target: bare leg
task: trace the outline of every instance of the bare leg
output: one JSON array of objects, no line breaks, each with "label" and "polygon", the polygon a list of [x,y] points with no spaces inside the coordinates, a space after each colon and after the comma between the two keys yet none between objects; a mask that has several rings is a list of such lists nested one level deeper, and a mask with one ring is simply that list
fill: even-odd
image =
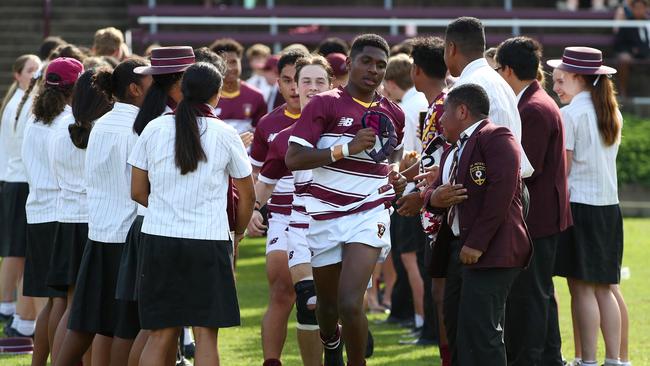
[{"label": "bare leg", "polygon": [[92,366],[110,366],[110,357],[113,338],[97,334],[92,342]]},{"label": "bare leg", "polygon": [[381,250],[361,243],[348,243],[343,246],[343,259],[339,282],[338,297],[338,308],[342,326],[342,335],[345,345],[349,366],[365,365],[365,353],[368,330],[368,323],[363,308],[363,297],[369,280]]},{"label": "bare leg", "polygon": [[196,366],[219,366],[218,341],[218,329],[214,328],[193,327],[196,340],[196,352],[194,362]]},{"label": "bare leg", "polygon": [[594,285],[586,282],[574,279],[574,291],[576,302],[576,311],[581,339],[582,349],[582,357],[583,361],[596,361],[597,341],[600,322],[600,313]]},{"label": "bare leg", "polygon": [[66,308],[64,313],[55,329],[54,341],[52,346],[51,355],[51,360],[56,360],[67,330],[67,325],[69,317],[69,312],[73,297],[74,287],[70,286],[67,293],[67,299]]},{"label": "bare leg", "polygon": [[388,255],[382,266],[382,270],[384,282],[384,293],[382,301],[382,304],[390,308],[391,304],[392,293],[396,279],[396,273],[394,268],[392,256]]},{"label": "bare leg", "polygon": [[147,330],[140,330],[140,331],[135,340],[133,344],[129,353],[128,366],[138,366],[141,355],[149,336],[150,332]]},{"label": "bare leg", "polygon": [[629,321],[628,310],[619,285],[612,285],[612,289],[613,293],[617,300],[621,315],[621,334],[620,357],[621,362],[628,362],[629,360],[628,346],[629,326]]},{"label": "bare leg", "polygon": [[15,294],[19,282],[23,276],[25,259],[24,257],[4,257],[0,263],[0,302],[12,302],[16,300]]},{"label": "bare leg", "polygon": [[411,287],[414,306],[414,313],[420,316],[423,321],[424,316],[424,307],[423,303],[424,299],[424,284],[418,267],[416,254],[415,252],[401,253],[401,259],[407,272],[409,283]]},{"label": "bare leg", "polygon": [[582,345],[577,310],[577,296],[575,293],[575,281],[569,278],[567,278],[568,285],[571,296],[571,311],[573,332],[574,346],[574,357],[577,359],[582,359]]},{"label": "bare leg", "polygon": [[94,334],[75,331],[71,330],[67,330],[61,349],[59,351],[56,361],[54,362],[54,366],[76,366],[82,358],[85,353],[93,342]]},{"label": "bare leg", "polygon": [[[297,329],[297,338],[303,366],[319,366],[322,364],[323,356],[323,348],[319,333],[319,329],[317,328],[313,330]],[[310,264],[306,263],[296,265],[290,268],[291,275],[294,285],[298,282],[313,277],[312,269]],[[315,310],[316,305],[308,306],[310,310]]]},{"label": "bare leg", "polygon": [[267,276],[269,283],[269,302],[267,310],[262,321],[262,343],[264,359],[280,359],[283,347],[286,339],[288,319],[295,300],[295,294],[288,266],[288,259],[286,251],[270,251],[266,257],[266,264]]},{"label": "bare leg", "polygon": [[52,307],[52,299],[47,299],[45,305],[40,312],[36,321],[36,326],[34,336],[34,348],[31,366],[46,366],[49,354],[48,329],[48,323],[49,317]]},{"label": "bare leg", "polygon": [[[140,361],[140,366],[175,366],[176,352],[178,345],[178,339],[182,330],[181,326],[173,328],[167,328],[150,331],[150,335],[144,348],[142,354]],[[197,343],[197,354],[199,350],[198,343]]]},{"label": "bare leg", "polygon": [[373,282],[371,287],[366,290],[367,308],[371,311],[377,311],[382,310],[379,303],[378,292],[378,281],[381,275],[382,267],[382,263],[376,263],[372,276]]},{"label": "bare leg", "polygon": [[600,315],[600,326],[602,331],[605,344],[605,357],[611,359],[618,359],[620,354],[621,336],[621,312],[618,306],[618,303],[610,285],[604,285],[598,284],[594,286],[596,299],[598,304]]},{"label": "bare leg", "polygon": [[54,352],[54,347],[55,337],[57,329],[66,310],[67,303],[67,299],[62,297],[52,298],[52,308],[49,315],[47,332],[48,334],[48,340],[50,352],[52,353],[52,359],[55,359],[56,355]]},{"label": "bare leg", "polygon": [[123,366],[128,364],[129,360],[129,356],[134,339],[126,339],[117,337],[113,337],[113,340],[111,345],[110,362],[110,366]]}]

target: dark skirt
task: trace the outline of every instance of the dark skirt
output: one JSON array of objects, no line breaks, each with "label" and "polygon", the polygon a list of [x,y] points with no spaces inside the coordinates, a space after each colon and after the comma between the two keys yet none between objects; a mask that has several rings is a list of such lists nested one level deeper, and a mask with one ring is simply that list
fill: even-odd
[{"label": "dark skirt", "polygon": [[240,325],[240,315],[234,277],[230,260],[230,241],[200,240],[173,238],[143,234],[142,247],[142,271],[138,291],[139,315],[143,329],[159,329],[183,326],[196,326],[212,328],[222,328]]},{"label": "dark skirt", "polygon": [[144,216],[137,216],[130,228],[120,262],[116,290],[116,298],[120,300],[132,301],[136,301],[136,293],[138,277],[137,275],[141,257],[139,254],[142,248],[140,244],[142,239],[141,230]]},{"label": "dark skirt", "polygon": [[86,244],[80,266],[69,318],[68,328],[72,330],[113,337],[120,312],[120,307],[124,303],[115,299],[115,290],[119,263],[124,245],[123,243],[105,243],[94,241],[89,239]]},{"label": "dark skirt", "polygon": [[25,256],[25,264],[23,288],[23,295],[33,297],[66,297],[66,291],[62,291],[51,288],[47,286],[47,281],[54,244],[54,240],[58,231],[58,222],[47,222],[49,223],[27,224],[27,244]]},{"label": "dark skirt", "polygon": [[620,274],[623,251],[623,223],[621,211],[619,205],[595,206],[576,203],[571,203],[571,207],[574,226],[562,233],[557,250],[555,274],[559,276],[578,279],[588,282],[604,284],[618,284],[620,280]]},{"label": "dark skirt", "polygon": [[88,223],[59,223],[57,233],[54,242],[54,247],[50,262],[50,269],[47,278],[47,285],[61,291],[67,291],[69,286],[75,285],[85,245],[88,239]]},{"label": "dark skirt", "polygon": [[3,222],[0,222],[0,257],[25,257],[26,249],[27,223],[25,207],[29,191],[29,187],[27,183],[19,182],[4,182],[2,189],[0,203],[0,218]]}]

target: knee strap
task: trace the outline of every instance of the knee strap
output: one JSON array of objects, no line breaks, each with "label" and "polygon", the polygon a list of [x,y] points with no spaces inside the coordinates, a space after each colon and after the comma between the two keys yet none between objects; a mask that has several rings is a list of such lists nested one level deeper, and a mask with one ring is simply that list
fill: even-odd
[{"label": "knee strap", "polygon": [[297,324],[298,322],[297,328],[305,330],[317,330],[319,329],[316,317],[315,309],[317,297],[316,296],[316,292],[313,280],[303,280],[296,283],[294,287],[296,294]]}]

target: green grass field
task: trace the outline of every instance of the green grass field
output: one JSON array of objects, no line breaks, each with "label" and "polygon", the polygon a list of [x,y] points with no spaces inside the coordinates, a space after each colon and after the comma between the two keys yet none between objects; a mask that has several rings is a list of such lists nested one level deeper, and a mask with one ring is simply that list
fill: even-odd
[{"label": "green grass field", "polygon": [[[219,337],[222,366],[243,366],[260,365],[262,361],[260,338],[260,321],[265,309],[267,298],[267,288],[264,269],[264,250],[263,241],[259,240],[245,240],[242,245],[237,270],[242,326],[238,328],[222,330]],[[650,260],[650,219],[631,219],[625,219],[625,253],[623,266],[630,268],[631,278],[622,282],[622,287],[630,313],[630,356],[635,365],[650,365],[650,289],[647,285],[647,280],[650,276],[650,265],[645,261]],[[384,315],[370,315],[370,322],[375,338],[375,355],[369,360],[368,365],[397,366],[439,365],[437,347],[399,346],[397,342],[405,331],[396,327],[384,325],[377,325],[374,321],[382,319]],[[564,355],[569,359],[573,358],[572,332],[569,305],[570,301],[565,281],[558,278],[556,283],[560,300],[560,317]],[[295,339],[295,317],[292,315],[289,334],[283,358],[284,365],[301,365]],[[14,357],[0,357],[0,365],[7,366],[30,365],[30,360],[28,356]],[[599,360],[603,360],[603,342],[599,346]]]}]

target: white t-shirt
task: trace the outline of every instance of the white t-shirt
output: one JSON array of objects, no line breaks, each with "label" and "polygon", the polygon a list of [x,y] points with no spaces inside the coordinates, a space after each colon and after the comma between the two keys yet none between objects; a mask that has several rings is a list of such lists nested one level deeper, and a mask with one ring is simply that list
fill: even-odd
[{"label": "white t-shirt", "polygon": [[268,101],[273,89],[273,85],[269,84],[264,76],[257,74],[253,74],[246,82],[251,85],[258,89],[262,92],[265,101]]},{"label": "white t-shirt", "polygon": [[73,119],[70,106],[66,105],[63,111],[47,126],[33,117],[27,122],[24,133],[24,139],[22,147],[22,158],[25,166],[27,179],[29,186],[29,193],[26,204],[26,216],[28,224],[55,222],[57,218],[57,200],[59,193],[59,186],[51,166],[51,141],[54,131],[62,125],[69,125]]},{"label": "white t-shirt", "polygon": [[18,107],[24,95],[24,91],[19,88],[8,102],[1,117],[0,136],[0,181],[21,182],[26,181],[22,159],[22,142],[24,127],[31,108],[31,97],[27,100],[21,112],[21,117],[17,123],[15,119]]},{"label": "white t-shirt", "polygon": [[[565,135],[565,149],[573,151],[573,158],[571,162],[571,169],[568,177],[570,202],[601,206],[618,204],[616,158],[620,142],[620,138],[611,146],[605,145],[597,125],[597,118],[590,93],[585,91],[574,96],[570,104],[561,109],[563,119]],[[622,116],[619,111],[617,115],[622,123]]]},{"label": "white t-shirt", "polygon": [[150,184],[147,213],[144,219],[142,229],[143,233],[168,237],[207,240],[230,240],[226,201],[229,176],[236,179],[248,177],[253,171],[242,141],[234,128],[215,118],[200,117],[197,121],[201,135],[201,141],[207,160],[199,162],[195,171],[182,175],[175,163],[175,116],[165,115],[150,122],[140,136],[127,162],[138,169],[147,171]]},{"label": "white t-shirt", "polygon": [[130,228],[135,218],[137,205],[131,198],[131,168],[127,163],[127,159],[138,137],[133,130],[133,123],[139,111],[139,107],[124,103],[115,103],[113,109],[97,120],[90,134],[88,146],[86,150],[85,175],[88,205],[88,235],[91,240],[107,243],[124,243]]},{"label": "white t-shirt", "polygon": [[68,128],[70,123],[74,123],[74,119],[70,118],[68,124],[62,123],[56,127],[52,135],[50,151],[51,151],[50,161],[50,165],[58,182],[59,188],[59,192],[57,202],[57,221],[65,223],[88,223],[88,213],[85,178],[84,180],[86,150],[76,147],[71,140]]},{"label": "white t-shirt", "polygon": [[485,58],[480,58],[471,62],[464,68],[459,77],[454,84],[455,87],[465,84],[474,83],[484,88],[488,96],[490,104],[489,118],[492,123],[509,128],[515,137],[521,148],[521,174],[524,178],[529,177],[533,174],[534,170],[525,153],[521,144],[522,129],[521,128],[521,121],[517,106],[517,98],[512,89],[507,83],[495,70],[490,67]]},{"label": "white t-shirt", "polygon": [[420,127],[419,118],[421,112],[426,112],[429,106],[426,96],[412,87],[404,95],[401,102],[399,104],[405,115],[405,122],[403,142],[404,146],[404,152],[413,151],[422,152],[422,143],[418,134],[418,131]]}]

